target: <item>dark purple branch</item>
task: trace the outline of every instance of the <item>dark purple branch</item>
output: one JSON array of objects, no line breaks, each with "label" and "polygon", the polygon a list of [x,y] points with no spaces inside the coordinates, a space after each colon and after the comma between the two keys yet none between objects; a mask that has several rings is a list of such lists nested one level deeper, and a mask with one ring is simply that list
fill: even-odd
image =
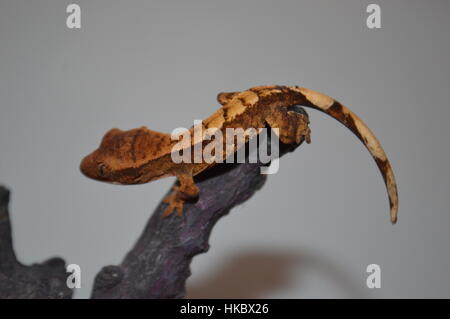
[{"label": "dark purple branch", "polygon": [[66,281],[67,274],[65,268],[65,262],[59,258],[52,258],[40,264],[35,264],[26,266],[18,262],[13,249],[8,208],[9,200],[9,191],[5,188],[0,186],[0,298],[49,298],[53,299],[60,298],[72,298],[72,293],[71,289],[67,288]]}]

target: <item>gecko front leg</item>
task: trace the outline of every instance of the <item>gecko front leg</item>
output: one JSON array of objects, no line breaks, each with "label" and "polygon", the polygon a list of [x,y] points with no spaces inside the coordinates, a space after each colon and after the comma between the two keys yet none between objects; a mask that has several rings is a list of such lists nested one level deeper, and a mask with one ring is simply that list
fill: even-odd
[{"label": "gecko front leg", "polygon": [[271,128],[277,128],[278,132],[277,134],[282,143],[289,144],[295,143],[299,144],[304,137],[307,143],[310,143],[310,130],[308,126],[309,120],[306,112],[299,105],[286,108],[282,107],[274,109],[266,118],[266,121]]},{"label": "gecko front leg", "polygon": [[174,175],[178,177],[178,183],[172,187],[171,193],[164,198],[163,202],[168,204],[162,216],[165,217],[170,215],[176,209],[178,216],[182,216],[182,214],[184,203],[187,200],[193,199],[197,197],[199,193],[199,189],[195,184],[193,178],[192,172],[192,168],[182,168],[174,171]]}]

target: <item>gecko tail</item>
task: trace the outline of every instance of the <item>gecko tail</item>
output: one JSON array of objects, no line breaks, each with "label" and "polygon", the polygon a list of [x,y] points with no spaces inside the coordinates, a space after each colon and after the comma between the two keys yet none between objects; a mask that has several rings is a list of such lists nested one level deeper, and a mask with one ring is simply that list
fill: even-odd
[{"label": "gecko tail", "polygon": [[377,138],[364,122],[358,116],[345,106],[328,96],[319,92],[304,88],[298,87],[289,87],[292,90],[302,94],[305,100],[304,106],[317,109],[329,115],[340,122],[348,128],[359,138],[369,151],[374,159],[383,177],[387,189],[390,205],[390,218],[392,223],[395,224],[397,220],[398,210],[398,195],[396,183],[392,168],[386,154]]}]

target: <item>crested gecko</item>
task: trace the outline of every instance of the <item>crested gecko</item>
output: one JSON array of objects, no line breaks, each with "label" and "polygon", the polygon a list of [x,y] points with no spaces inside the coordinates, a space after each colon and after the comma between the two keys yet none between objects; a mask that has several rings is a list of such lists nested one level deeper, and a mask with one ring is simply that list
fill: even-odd
[{"label": "crested gecko", "polygon": [[[393,224],[397,221],[398,202],[397,187],[391,165],[379,141],[363,121],[349,109],[329,96],[306,88],[295,86],[257,86],[241,92],[218,93],[217,100],[223,106],[201,123],[203,129],[216,129],[225,132],[225,128],[262,128],[267,124],[272,128],[278,128],[278,138],[285,144],[299,143],[304,140],[310,142],[309,120],[306,115],[295,111],[295,107],[299,105],[319,110],[331,116],[351,130],[364,144],[374,159],[382,175],[386,186],[390,204],[390,219]],[[184,201],[198,196],[199,190],[194,182],[194,176],[216,164],[203,162],[197,163],[174,163],[171,156],[176,141],[171,140],[171,135],[150,130],[145,127],[124,131],[114,128],[105,134],[98,148],[82,160],[80,168],[85,175],[96,180],[120,184],[140,184],[175,175],[179,179],[172,191],[163,201],[168,204],[162,216],[168,216],[175,210],[182,215]],[[224,149],[224,158],[236,151],[236,149]],[[203,141],[194,139],[190,147]],[[193,135],[193,127],[189,132]]]}]

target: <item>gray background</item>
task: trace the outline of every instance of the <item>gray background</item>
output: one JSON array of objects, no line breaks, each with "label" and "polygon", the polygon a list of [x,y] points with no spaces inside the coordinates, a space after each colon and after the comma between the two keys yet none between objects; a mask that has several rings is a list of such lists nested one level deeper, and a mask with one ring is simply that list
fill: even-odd
[{"label": "gray background", "polygon": [[[187,293],[192,297],[285,297],[290,298],[329,297],[450,297],[449,255],[450,197],[449,148],[450,14],[450,1],[377,1],[382,10],[382,30],[370,30],[365,27],[367,1],[102,1],[76,1],[82,8],[82,30],[70,30],[65,27],[67,1],[34,1],[0,0],[0,182],[13,189],[11,206],[15,248],[21,261],[28,264],[58,255],[82,267],[83,288],[77,291],[76,297],[88,297],[94,276],[103,265],[119,263],[137,238],[150,214],[174,180],[168,179],[140,186],[122,187],[95,182],[84,177],[77,171],[80,159],[97,146],[103,134],[112,127],[128,129],[144,125],[167,133],[179,126],[189,127],[194,120],[209,116],[218,106],[214,98],[219,91],[240,90],[263,84],[299,85],[321,91],[341,101],[363,118],[378,136],[390,158],[398,181],[400,203],[399,224],[389,224],[387,199],[382,179],[371,157],[359,141],[340,124],[321,113],[310,110],[313,143],[282,159],[279,173],[270,177],[265,187],[250,200],[219,222],[211,235],[211,251],[194,259]],[[378,263],[382,271],[381,289],[370,290],[365,286],[366,265]]]}]

